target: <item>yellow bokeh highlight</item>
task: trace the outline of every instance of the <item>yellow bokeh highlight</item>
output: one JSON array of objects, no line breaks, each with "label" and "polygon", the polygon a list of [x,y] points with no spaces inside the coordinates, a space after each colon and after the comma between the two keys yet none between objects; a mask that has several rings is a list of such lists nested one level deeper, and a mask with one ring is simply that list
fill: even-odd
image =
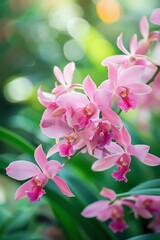
[{"label": "yellow bokeh highlight", "polygon": [[97,13],[101,20],[106,23],[109,24],[115,22],[119,20],[121,15],[121,7],[119,3],[115,0],[99,0],[96,6]]}]

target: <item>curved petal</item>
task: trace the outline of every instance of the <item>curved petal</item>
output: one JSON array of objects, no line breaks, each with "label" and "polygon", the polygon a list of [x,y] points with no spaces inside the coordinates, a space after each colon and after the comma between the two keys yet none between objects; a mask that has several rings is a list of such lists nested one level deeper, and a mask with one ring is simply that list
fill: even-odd
[{"label": "curved petal", "polygon": [[112,82],[114,87],[116,88],[117,84],[118,70],[117,66],[116,65],[112,63],[108,63],[108,77]]},{"label": "curved petal", "polygon": [[79,108],[86,106],[89,102],[89,101],[86,95],[82,93],[78,92],[70,92],[66,93],[62,95],[57,98],[57,104],[61,107],[67,109],[71,108],[76,111]]},{"label": "curved petal", "polygon": [[59,151],[59,146],[62,141],[59,142],[49,149],[48,153],[47,154],[47,158],[48,158],[53,155]]},{"label": "curved petal", "polygon": [[112,142],[110,144],[106,146],[106,149],[110,152],[116,154],[114,153],[119,153],[123,154],[124,152],[123,148],[121,147],[119,146],[121,145],[116,144],[118,143]]},{"label": "curved petal", "polygon": [[122,39],[123,34],[121,33],[119,37],[117,39],[117,45],[120,50],[127,55],[129,55],[130,54],[124,46],[123,43],[123,37]]},{"label": "curved petal", "polygon": [[143,72],[144,74],[145,68],[144,66],[140,66],[136,65],[131,67],[130,67],[125,70],[121,71],[119,77],[118,82],[118,86],[126,85],[129,84],[137,82],[141,79]]},{"label": "curved petal", "polygon": [[62,120],[62,116],[53,116],[53,113],[55,109],[56,108],[50,107],[46,109],[43,114],[40,125],[41,129],[42,132],[47,136],[51,138],[57,138],[62,137],[66,135],[69,135],[72,131],[72,130],[65,121]]},{"label": "curved petal", "polygon": [[152,92],[152,88],[148,85],[143,83],[133,83],[131,84],[127,84],[127,87],[130,88],[131,92],[135,94],[136,95],[141,95],[148,94]]},{"label": "curved petal", "polygon": [[147,39],[149,35],[149,26],[146,16],[143,16],[140,22],[140,32],[144,39]]},{"label": "curved petal", "polygon": [[148,152],[150,147],[146,145],[129,145],[127,151],[132,155],[133,155],[141,161],[143,161],[145,158]]},{"label": "curved petal", "polygon": [[93,163],[92,168],[93,171],[103,171],[108,169],[114,166],[116,161],[119,159],[122,154],[117,154],[109,156],[108,156],[102,159],[98,160],[97,161]]},{"label": "curved petal", "polygon": [[19,200],[27,196],[27,192],[31,190],[33,186],[32,180],[30,180],[26,182],[19,187],[16,191],[15,196],[15,200]]},{"label": "curved petal", "polygon": [[40,86],[38,90],[38,99],[41,104],[46,107],[51,106],[49,105],[54,104],[55,100],[55,95],[54,95],[50,93],[44,92],[42,91],[42,87]]},{"label": "curved petal", "polygon": [[36,161],[42,170],[43,171],[44,171],[46,163],[47,163],[47,159],[45,154],[42,148],[42,145],[40,145],[35,149],[34,156]]},{"label": "curved petal", "polygon": [[134,55],[136,51],[138,46],[137,40],[137,36],[138,35],[134,34],[130,41],[130,50],[132,55]]},{"label": "curved petal", "polygon": [[103,117],[107,120],[113,125],[119,127],[121,127],[123,124],[119,116],[118,117],[118,113],[117,115],[113,110],[109,108],[105,108],[103,112],[102,110],[102,113]]},{"label": "curved petal", "polygon": [[140,161],[147,165],[152,166],[156,166],[160,165],[160,158],[156,156],[149,153],[148,153],[144,159],[142,161],[140,158]]},{"label": "curved petal", "polygon": [[123,126],[120,131],[122,139],[121,140],[123,144],[123,145],[127,146],[131,144],[131,137],[129,133],[125,127],[126,126]]},{"label": "curved petal", "polygon": [[85,93],[91,100],[92,101],[93,100],[93,96],[96,91],[97,88],[96,85],[93,81],[89,75],[84,79],[83,84],[83,88]]},{"label": "curved petal", "polygon": [[73,62],[69,62],[71,63],[68,63],[65,67],[63,72],[65,81],[68,86],[70,86],[72,83],[73,75],[75,68],[75,63]]},{"label": "curved petal", "polygon": [[37,166],[33,163],[28,161],[22,160],[18,160],[20,161],[15,161],[9,164],[9,165],[6,169],[6,174],[10,177],[17,180],[24,180],[32,177],[37,175],[41,172],[38,166]]},{"label": "curved petal", "polygon": [[100,193],[100,195],[101,195],[111,200],[115,200],[116,198],[116,194],[113,190],[103,187]]},{"label": "curved petal", "polygon": [[67,184],[63,179],[58,176],[56,176],[51,180],[53,180],[61,192],[65,195],[69,197],[74,197],[74,195],[69,188]]},{"label": "curved petal", "polygon": [[[106,109],[106,107],[110,107],[112,102],[112,93],[108,91],[108,89],[99,88],[94,95],[94,99],[93,100],[96,105],[101,109]],[[108,81],[110,81],[109,79]],[[104,100],[105,98],[105,102]]]},{"label": "curved petal", "polygon": [[47,162],[45,166],[45,171],[48,177],[52,179],[53,179],[58,172],[63,168],[63,164],[62,166],[58,161],[54,160],[51,160]]},{"label": "curved petal", "polygon": [[63,85],[65,85],[65,82],[63,74],[61,70],[56,66],[53,68],[53,72],[57,80]]},{"label": "curved petal", "polygon": [[160,8],[158,8],[154,10],[151,15],[150,20],[151,22],[157,25],[160,25]]},{"label": "curved petal", "polygon": [[129,58],[129,57],[125,55],[115,55],[110,57],[109,57],[103,60],[101,64],[104,66],[107,66],[109,64],[107,63],[112,63],[119,64],[124,62],[130,59]]},{"label": "curved petal", "polygon": [[90,218],[95,217],[101,212],[107,210],[108,206],[108,204],[109,202],[105,200],[99,200],[101,201],[97,201],[87,206],[81,213],[81,215],[87,218]]}]

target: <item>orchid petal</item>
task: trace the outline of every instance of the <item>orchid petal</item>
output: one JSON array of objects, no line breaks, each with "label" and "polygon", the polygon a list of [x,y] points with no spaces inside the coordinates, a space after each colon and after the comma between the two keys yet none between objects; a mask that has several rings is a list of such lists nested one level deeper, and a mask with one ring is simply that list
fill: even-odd
[{"label": "orchid petal", "polygon": [[89,101],[86,95],[82,93],[78,92],[69,92],[67,93],[66,93],[62,95],[57,98],[57,104],[61,107],[65,108],[66,109],[71,108],[76,111],[79,108],[86,106],[89,102]]},{"label": "orchid petal", "polygon": [[53,179],[58,172],[63,168],[63,164],[62,166],[58,161],[54,160],[51,160],[47,162],[45,166],[45,171],[48,177],[52,179]]},{"label": "orchid petal", "polygon": [[148,152],[150,147],[146,145],[132,145],[128,146],[127,152],[128,150],[130,154],[133,155],[141,161],[143,161],[147,155]]},{"label": "orchid petal", "polygon": [[64,71],[63,71],[66,84],[69,86],[72,84],[73,75],[75,68],[75,63],[73,62],[71,62],[65,66]]},{"label": "orchid petal", "polygon": [[63,74],[61,70],[56,66],[53,68],[53,72],[57,80],[63,85],[65,85],[65,82]]},{"label": "orchid petal", "polygon": [[130,50],[132,55],[134,55],[138,46],[137,40],[137,36],[138,35],[134,34],[130,41]]},{"label": "orchid petal", "polygon": [[62,137],[66,135],[69,135],[72,131],[72,130],[65,121],[62,120],[62,116],[53,116],[53,113],[55,109],[54,107],[50,106],[44,112],[41,121],[40,125],[41,129],[42,132],[46,135],[51,138],[57,138]]},{"label": "orchid petal", "polygon": [[150,20],[151,22],[157,25],[160,25],[160,8],[158,8],[154,10],[151,15]]},{"label": "orchid petal", "polygon": [[109,79],[113,82],[113,85],[116,86],[117,84],[118,70],[116,65],[112,63],[108,63],[108,75]]},{"label": "orchid petal", "polygon": [[93,95],[96,91],[97,88],[96,85],[93,81],[89,75],[84,79],[83,83],[83,87],[85,94],[89,97],[92,102],[93,99]]},{"label": "orchid petal", "polygon": [[63,179],[58,176],[56,176],[51,180],[53,180],[61,192],[65,195],[69,197],[74,197],[74,195],[69,188],[67,184]]},{"label": "orchid petal", "polygon": [[127,55],[129,55],[130,54],[124,46],[123,43],[123,37],[122,39],[123,34],[121,33],[119,37],[117,39],[117,45],[120,50]]},{"label": "orchid petal", "polygon": [[101,64],[104,66],[106,66],[110,63],[119,64],[125,62],[127,59],[128,61],[128,56],[124,55],[113,55],[115,56],[111,56],[103,60]]},{"label": "orchid petal", "polygon": [[160,158],[156,156],[149,153],[148,153],[144,159],[142,161],[140,158],[140,161],[149,166],[156,166],[160,165]]},{"label": "orchid petal", "polygon": [[100,195],[101,195],[111,200],[115,200],[116,198],[116,194],[113,190],[103,187],[100,193]]},{"label": "orchid petal", "polygon": [[99,200],[101,201],[97,201],[87,206],[81,213],[81,215],[87,218],[90,218],[95,217],[101,212],[107,210],[108,206],[108,204],[109,202],[105,200]]},{"label": "orchid petal", "polygon": [[60,142],[59,142],[56,144],[51,148],[49,150],[47,154],[47,158],[48,158],[53,155],[59,151],[59,146]]},{"label": "orchid petal", "polygon": [[46,162],[47,164],[47,159],[45,154],[42,148],[42,145],[40,145],[35,149],[34,156],[36,161],[42,170],[43,172],[45,168],[45,166]]},{"label": "orchid petal", "polygon": [[27,192],[31,190],[33,186],[32,180],[30,180],[26,182],[19,187],[16,191],[15,196],[15,200],[19,200],[27,196]]},{"label": "orchid petal", "polygon": [[120,118],[113,110],[109,108],[105,108],[103,112],[103,117],[107,120],[113,125],[119,127],[121,127],[123,124]]},{"label": "orchid petal", "polygon": [[145,68],[144,66],[140,66],[137,65],[130,67],[125,70],[121,71],[119,77],[118,82],[118,86],[126,85],[129,84],[137,82],[141,79],[143,73],[144,73]]},{"label": "orchid petal", "polygon": [[119,159],[122,154],[113,154],[115,155],[108,156],[102,159],[98,160],[97,161],[93,163],[92,168],[93,171],[103,171],[108,169],[114,166],[116,161]]},{"label": "orchid petal", "polygon": [[[99,88],[94,95],[94,99],[93,100],[96,105],[101,109],[106,109],[107,106],[108,108],[111,107],[112,99],[112,94],[113,93],[109,92],[107,88],[103,89]],[[105,98],[105,102],[104,100]],[[108,81],[109,83],[109,80]]]},{"label": "orchid petal", "polygon": [[123,144],[126,146],[127,146],[131,144],[131,138],[129,133],[125,127],[123,126],[120,131],[121,132],[122,140]]},{"label": "orchid petal", "polygon": [[122,147],[119,146],[121,145],[116,144],[118,143],[112,142],[110,144],[106,146],[106,149],[110,152],[115,154],[116,153],[122,153],[123,155],[124,151]]},{"label": "orchid petal", "polygon": [[143,16],[140,22],[140,32],[144,39],[147,39],[149,35],[149,26],[146,16]]},{"label": "orchid petal", "polygon": [[148,94],[152,92],[152,88],[148,85],[143,83],[133,83],[131,84],[127,84],[127,87],[130,88],[131,92],[135,94],[136,95],[141,95]]},{"label": "orchid petal", "polygon": [[37,175],[41,172],[38,166],[37,166],[33,163],[28,161],[22,160],[18,160],[20,161],[15,161],[9,164],[10,165],[6,168],[6,172],[8,176],[14,179],[19,180],[24,180],[32,177]]},{"label": "orchid petal", "polygon": [[40,86],[38,90],[38,99],[41,104],[46,107],[51,106],[49,105],[54,104],[55,100],[55,95],[54,95],[50,93],[44,92],[42,91],[42,87]]}]

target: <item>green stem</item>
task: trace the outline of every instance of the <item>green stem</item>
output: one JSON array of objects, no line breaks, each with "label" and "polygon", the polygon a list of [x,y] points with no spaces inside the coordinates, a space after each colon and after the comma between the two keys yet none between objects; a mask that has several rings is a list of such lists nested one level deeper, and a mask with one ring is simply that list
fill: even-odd
[{"label": "green stem", "polygon": [[157,69],[155,73],[152,77],[146,84],[148,85],[152,82],[153,82],[155,78],[158,74],[160,71],[160,66],[157,66]]}]

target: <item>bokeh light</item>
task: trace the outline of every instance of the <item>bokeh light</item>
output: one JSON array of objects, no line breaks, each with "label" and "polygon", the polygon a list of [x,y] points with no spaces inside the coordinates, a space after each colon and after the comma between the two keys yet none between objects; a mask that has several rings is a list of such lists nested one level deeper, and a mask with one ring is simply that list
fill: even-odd
[{"label": "bokeh light", "polygon": [[108,24],[111,23],[118,21],[120,18],[121,12],[121,8],[119,3],[115,0],[99,0],[97,4],[97,13],[98,15],[102,21]]},{"label": "bokeh light", "polygon": [[6,99],[10,102],[14,103],[24,101],[28,99],[32,94],[33,90],[33,85],[31,81],[26,77],[18,77],[11,81],[7,84],[5,85],[4,90],[4,95]]}]

